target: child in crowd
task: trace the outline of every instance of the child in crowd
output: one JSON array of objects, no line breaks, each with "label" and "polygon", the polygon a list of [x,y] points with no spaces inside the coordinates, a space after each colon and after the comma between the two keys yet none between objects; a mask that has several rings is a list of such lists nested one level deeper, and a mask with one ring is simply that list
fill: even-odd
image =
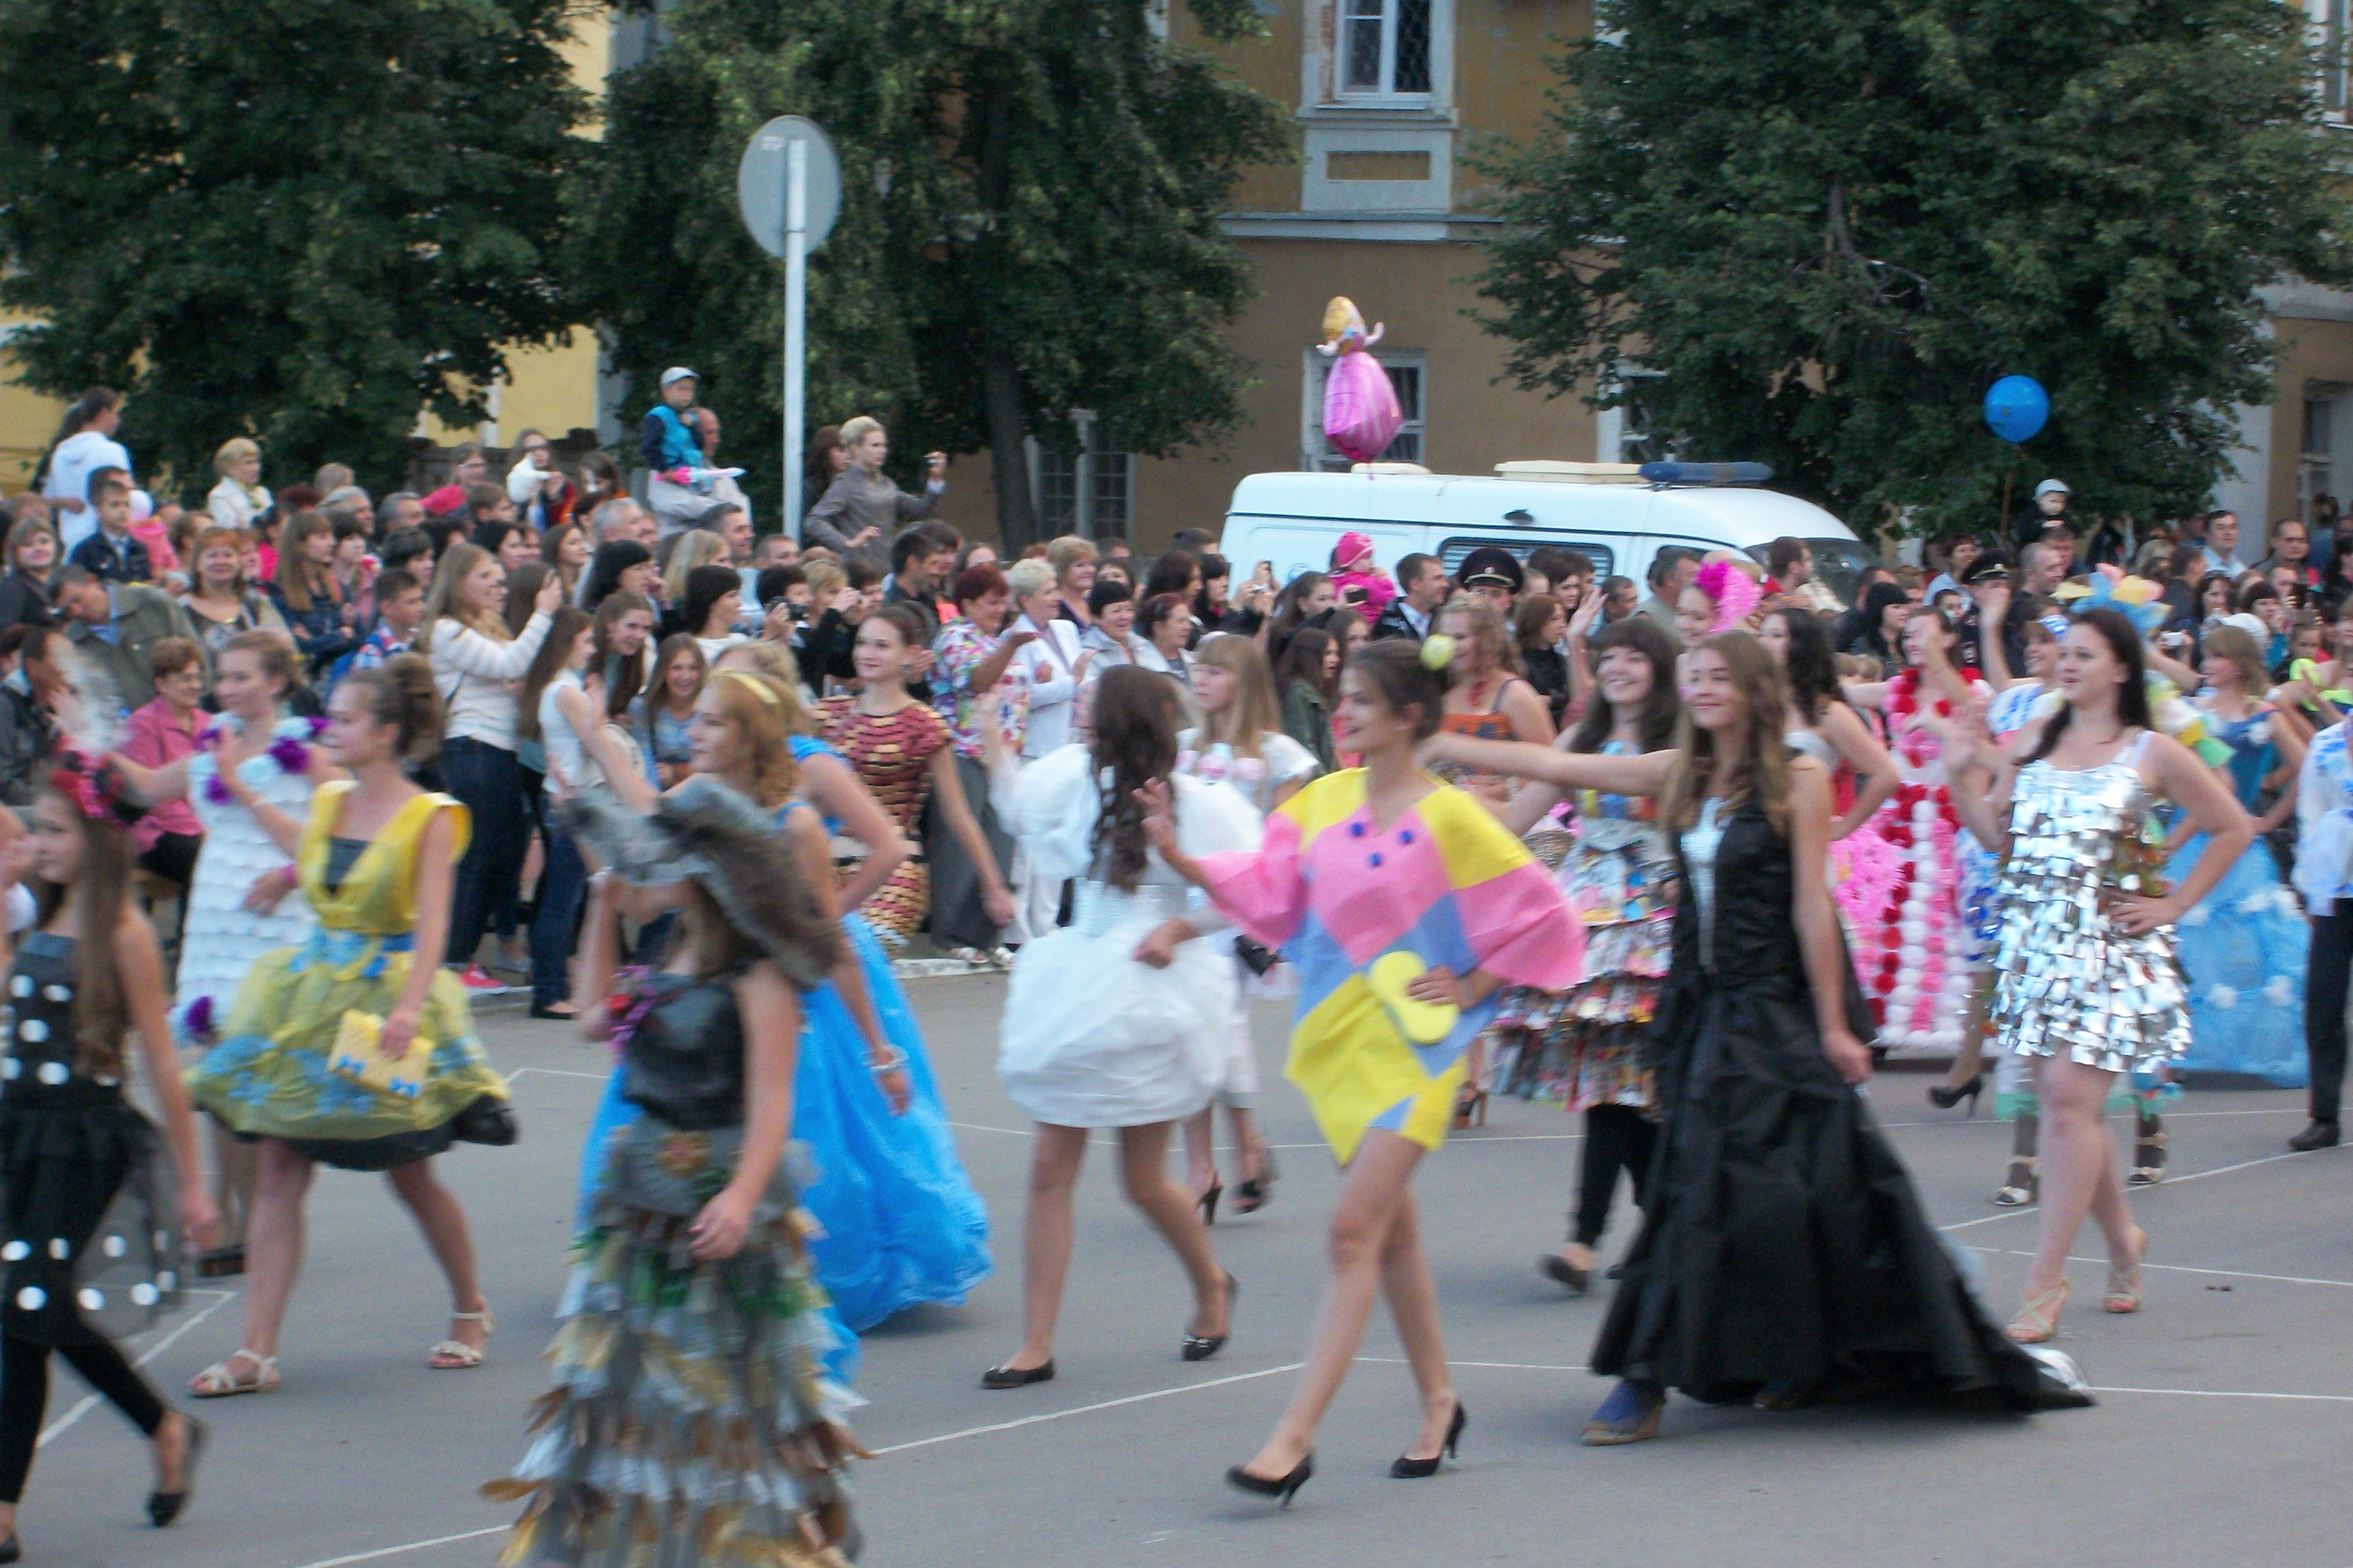
[{"label": "child in crowd", "polygon": [[1344,533],[1333,551],[1331,560],[1331,579],[1336,603],[1358,608],[1368,623],[1376,619],[1397,595],[1398,591],[1390,577],[1376,565],[1373,542],[1366,534],[1354,531]]},{"label": "child in crowd", "polygon": [[378,621],[375,630],[333,671],[336,681],[353,670],[379,668],[398,654],[408,651],[423,617],[425,585],[421,580],[406,568],[387,569],[375,581],[375,587]]},{"label": "child in crowd", "polygon": [[147,549],[132,535],[132,488],[128,476],[118,469],[110,469],[92,480],[90,498],[100,527],[73,551],[71,562],[107,582],[143,582],[151,579],[152,569]]}]

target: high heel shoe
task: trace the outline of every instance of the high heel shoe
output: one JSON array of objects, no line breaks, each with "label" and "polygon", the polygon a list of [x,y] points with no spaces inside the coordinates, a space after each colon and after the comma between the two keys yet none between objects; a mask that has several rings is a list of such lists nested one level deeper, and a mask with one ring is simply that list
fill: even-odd
[{"label": "high heel shoe", "polygon": [[159,1529],[168,1527],[181,1515],[192,1495],[197,1467],[205,1447],[207,1434],[205,1426],[183,1415],[187,1429],[187,1446],[182,1461],[180,1489],[173,1492],[153,1491],[147,1499],[147,1511],[153,1526]]},{"label": "high heel shoe", "polygon": [[1238,1184],[1236,1212],[1246,1215],[1256,1213],[1271,1202],[1280,1173],[1271,1148],[1262,1148],[1260,1152],[1261,1171],[1258,1175],[1246,1177]]},{"label": "high heel shoe", "polygon": [[1290,1471],[1281,1478],[1270,1479],[1252,1474],[1241,1466],[1231,1467],[1225,1472],[1228,1482],[1239,1489],[1255,1495],[1278,1499],[1281,1506],[1287,1509],[1293,1495],[1314,1474],[1314,1455],[1311,1451]]},{"label": "high heel shoe", "polygon": [[2137,1122],[2132,1168],[2126,1179],[2127,1186],[2149,1186],[2159,1184],[2164,1177],[2169,1135],[2163,1128],[2160,1119],[2152,1117]]},{"label": "high heel shoe", "polygon": [[1213,1184],[1195,1201],[1200,1210],[1205,1226],[1214,1226],[1216,1210],[1223,1190],[1221,1182]]},{"label": "high heel shoe", "polygon": [[1466,1086],[1458,1093],[1452,1127],[1457,1131],[1466,1130],[1474,1124],[1482,1127],[1485,1126],[1488,1095],[1487,1091]]},{"label": "high heel shoe", "polygon": [[1639,1382],[1630,1378],[1621,1380],[1583,1429],[1581,1440],[1586,1446],[1619,1446],[1657,1437],[1662,1422],[1666,1392],[1662,1384]]},{"label": "high heel shoe", "polygon": [[1436,1474],[1442,1458],[1457,1457],[1459,1440],[1467,1424],[1467,1407],[1457,1398],[1452,1417],[1439,1453],[1426,1458],[1401,1456],[1393,1462],[1389,1474],[1393,1479],[1424,1479]]},{"label": "high heel shoe", "polygon": [[2038,1161],[2032,1156],[2013,1157],[2010,1163],[2008,1182],[1993,1196],[1992,1201],[1998,1207],[2029,1206],[2039,1200]]},{"label": "high heel shoe", "polygon": [[1968,1101],[1968,1118],[1973,1119],[1977,1111],[1979,1096],[1984,1086],[1985,1076],[1979,1071],[1957,1088],[1942,1085],[1932,1086],[1926,1090],[1927,1100],[1940,1110],[1951,1110],[1965,1099]]},{"label": "high heel shoe", "polygon": [[2111,1264],[2102,1306],[2104,1310],[2113,1314],[2127,1314],[2138,1311],[2142,1304],[2141,1266],[2149,1242],[2145,1231],[2136,1226],[2137,1245],[2132,1266],[2127,1269],[2119,1269]]},{"label": "high heel shoe", "polygon": [[1180,1358],[1188,1363],[1203,1361],[1214,1356],[1227,1342],[1230,1332],[1233,1310],[1239,1296],[1239,1281],[1229,1272],[1225,1275],[1227,1331],[1213,1336],[1185,1335],[1180,1346]]},{"label": "high heel shoe", "polygon": [[2069,1295],[2068,1283],[2063,1279],[2058,1284],[2029,1300],[2004,1330],[2005,1336],[2014,1342],[2024,1344],[2042,1343],[2054,1337],[2060,1314]]}]

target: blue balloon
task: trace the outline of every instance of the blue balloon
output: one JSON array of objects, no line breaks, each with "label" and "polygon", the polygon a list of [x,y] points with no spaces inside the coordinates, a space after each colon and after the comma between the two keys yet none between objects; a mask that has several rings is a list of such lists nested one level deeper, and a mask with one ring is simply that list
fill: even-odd
[{"label": "blue balloon", "polygon": [[1999,438],[2014,445],[2028,441],[2044,427],[2050,414],[2050,399],[2044,388],[2032,377],[2012,374],[1994,382],[1985,396],[1983,410],[1987,425]]}]

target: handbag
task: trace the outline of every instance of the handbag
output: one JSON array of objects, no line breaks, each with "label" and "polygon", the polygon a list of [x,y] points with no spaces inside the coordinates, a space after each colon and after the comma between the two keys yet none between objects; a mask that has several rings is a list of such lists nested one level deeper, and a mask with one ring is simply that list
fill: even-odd
[{"label": "handbag", "polygon": [[421,1033],[413,1037],[406,1053],[396,1058],[386,1058],[378,1048],[384,1019],[354,1009],[343,1012],[336,1038],[329,1058],[329,1070],[389,1096],[412,1100],[419,1097],[435,1043]]}]

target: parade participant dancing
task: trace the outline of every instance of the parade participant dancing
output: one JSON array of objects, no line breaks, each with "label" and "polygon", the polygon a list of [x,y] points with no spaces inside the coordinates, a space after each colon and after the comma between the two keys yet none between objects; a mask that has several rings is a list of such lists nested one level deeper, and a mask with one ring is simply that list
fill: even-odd
[{"label": "parade participant dancing", "polygon": [[1564,991],[1578,980],[1582,933],[1546,872],[1477,799],[1425,773],[1415,753],[1441,726],[1452,640],[1443,633],[1417,647],[1399,638],[1371,643],[1345,669],[1337,717],[1340,742],[1365,764],[1314,782],[1270,816],[1261,849],[1198,861],[1179,845],[1166,790],[1155,789],[1145,826],[1153,846],[1177,874],[1203,888],[1255,940],[1277,948],[1300,970],[1301,986],[1286,1074],[1305,1094],[1345,1176],[1326,1238],[1331,1267],[1303,1375],[1269,1440],[1249,1462],[1226,1472],[1233,1486],[1285,1501],[1313,1475],[1314,1434],[1356,1356],[1377,1295],[1387,1295],[1421,1402],[1420,1429],[1389,1472],[1399,1479],[1430,1477],[1458,1443],[1468,1417],[1451,1385],[1410,1180],[1423,1155],[1443,1143],[1470,1045],[1492,1016],[1496,991],[1509,984]]},{"label": "parade participant dancing", "polygon": [[[193,1117],[173,1053],[160,953],[151,927],[129,898],[136,855],[126,826],[140,815],[111,772],[70,752],[29,810],[31,867],[44,887],[36,926],[14,940],[5,1026],[8,1048],[0,1091],[0,1563],[19,1560],[16,1515],[39,1439],[53,1350],[149,1437],[158,1477],[146,1506],[153,1525],[169,1526],[185,1508],[205,1433],[194,1421],[167,1406],[109,1336],[146,1327],[178,1300],[178,1234],[184,1228],[201,1241],[219,1222],[201,1181]],[[124,1096],[126,1030],[138,1032],[147,1077],[164,1112],[164,1140]],[[177,1175],[177,1215],[165,1212],[170,1179],[156,1168],[166,1148]]]},{"label": "parade participant dancing", "polygon": [[[226,641],[216,656],[213,693],[221,709],[190,756],[152,771],[118,755],[111,762],[148,805],[185,798],[205,830],[194,879],[187,890],[173,1014],[182,1043],[209,1048],[239,984],[263,953],[304,943],[317,922],[285,853],[229,786],[230,779],[292,821],[307,818],[315,784],[342,776],[309,742],[316,732],[310,721],[286,714],[282,704],[299,675],[299,659],[285,639],[274,633],[245,632]],[[253,1148],[214,1123],[214,1195],[225,1219],[220,1246],[199,1261],[202,1272],[214,1277],[242,1272],[257,1162]]]},{"label": "parade participant dancing", "polygon": [[479,1367],[491,1327],[463,1210],[428,1163],[457,1141],[512,1144],[518,1133],[502,1079],[488,1064],[458,977],[436,963],[448,931],[455,869],[471,824],[461,804],[411,783],[408,769],[432,757],[440,736],[441,704],[425,660],[408,654],[346,677],[332,696],[322,750],[353,776],[316,791],[307,824],[297,824],[232,773],[223,778],[296,867],[320,923],[302,947],[265,953],[244,980],[215,1045],[187,1073],[194,1099],[233,1131],[260,1143],[242,1347],[191,1383],[200,1398],[262,1392],[278,1386],[277,1343],[305,1243],[302,1205],[317,1164],[386,1173],[396,1194],[415,1216],[452,1289],[454,1330],[427,1352],[427,1364],[440,1371]]},{"label": "parade participant dancing", "polygon": [[1170,1244],[1189,1278],[1196,1307],[1179,1352],[1187,1363],[1214,1355],[1229,1336],[1236,1283],[1219,1266],[1200,1215],[1164,1171],[1172,1124],[1206,1108],[1226,1073],[1237,982],[1229,950],[1204,939],[1226,925],[1211,910],[1192,910],[1168,848],[1147,844],[1143,790],[1174,791],[1177,854],[1249,849],[1261,837],[1256,813],[1236,791],[1176,773],[1176,689],[1161,676],[1131,666],[1106,670],[1097,689],[1091,742],[1066,746],[1024,767],[1016,799],[1017,832],[1038,875],[1075,879],[1073,921],[1024,945],[1012,969],[1000,1030],[999,1074],[1009,1098],[1037,1122],[1025,1220],[1025,1339],[1014,1356],[983,1374],[983,1386],[1004,1390],[1054,1378],[1053,1339],[1072,1249],[1071,1200],[1091,1129],[1117,1129],[1124,1194]]},{"label": "parade participant dancing", "polygon": [[1785,1410],[1848,1383],[1898,1386],[1944,1397],[1992,1398],[2017,1409],[2087,1402],[2061,1357],[2046,1364],[2004,1339],[1968,1291],[1926,1217],[1900,1160],[1852,1087],[1871,1076],[1868,1016],[1844,953],[1824,871],[1832,796],[1827,773],[1810,757],[1788,755],[1784,689],[1768,655],[1745,633],[1711,635],[1684,656],[1684,723],[1675,752],[1622,759],[1493,746],[1475,747],[1481,763],[1560,784],[1657,795],[1682,867],[1672,975],[1652,1042],[1667,1117],[1651,1172],[1646,1218],[1590,1358],[1593,1370],[1622,1379],[1584,1430],[1588,1445],[1612,1446],[1657,1436],[1670,1386],[1709,1403],[1739,1400]]},{"label": "parade participant dancing", "polygon": [[[2169,928],[2217,884],[2253,840],[2248,818],[2215,775],[2188,748],[2153,731],[2137,629],[2117,610],[2098,606],[2079,613],[2063,640],[2058,669],[2060,710],[2028,725],[2007,752],[1998,751],[1981,726],[1941,725],[1961,764],[1992,769],[1991,790],[1965,786],[1953,798],[1973,837],[2005,861],[1991,1016],[2000,1049],[2041,1059],[2042,1229],[2021,1309],[2006,1331],[2030,1344],[2052,1338],[2068,1295],[2066,1259],[2087,1213],[2101,1225],[2111,1264],[2103,1309],[2118,1314],[2138,1310],[2147,1235],[2133,1221],[2102,1111],[2119,1073],[2151,1074],[2186,1049],[2190,1026]],[[2208,839],[2204,853],[2168,894],[2156,894],[2161,868],[2152,812],[2168,798]]]},{"label": "parade participant dancing", "polygon": [[[1207,782],[1229,784],[1248,799],[1261,817],[1285,802],[1316,773],[1319,765],[1308,750],[1282,731],[1280,708],[1264,655],[1252,638],[1219,635],[1203,642],[1197,657],[1193,688],[1202,711],[1202,727],[1179,732],[1176,772]],[[1212,1225],[1223,1187],[1214,1155],[1214,1115],[1218,1105],[1225,1108],[1240,1159],[1234,1211],[1250,1215],[1269,1202],[1279,1169],[1254,1110],[1260,1079],[1247,1003],[1255,973],[1239,974],[1226,1074],[1213,1104],[1184,1121],[1190,1193]],[[1253,944],[1237,948],[1236,963],[1249,972],[1271,966],[1273,955]]]},{"label": "parade participant dancing", "polygon": [[[855,1398],[820,1374],[818,1357],[828,1345],[786,1154],[803,997],[840,958],[840,931],[818,898],[830,867],[809,867],[776,831],[772,810],[704,777],[695,777],[642,817],[597,795],[575,797],[560,807],[566,827],[610,868],[593,879],[581,986],[584,1010],[615,1018],[638,1120],[607,1145],[588,1229],[579,1243],[552,1356],[556,1386],[534,1406],[534,1439],[511,1479],[482,1489],[494,1500],[529,1500],[501,1560],[575,1563],[638,1555],[669,1563],[839,1563],[858,1544],[842,1472],[858,1446],[841,1419]],[[674,911],[676,939],[657,970],[621,969],[620,918],[646,921]]]}]

